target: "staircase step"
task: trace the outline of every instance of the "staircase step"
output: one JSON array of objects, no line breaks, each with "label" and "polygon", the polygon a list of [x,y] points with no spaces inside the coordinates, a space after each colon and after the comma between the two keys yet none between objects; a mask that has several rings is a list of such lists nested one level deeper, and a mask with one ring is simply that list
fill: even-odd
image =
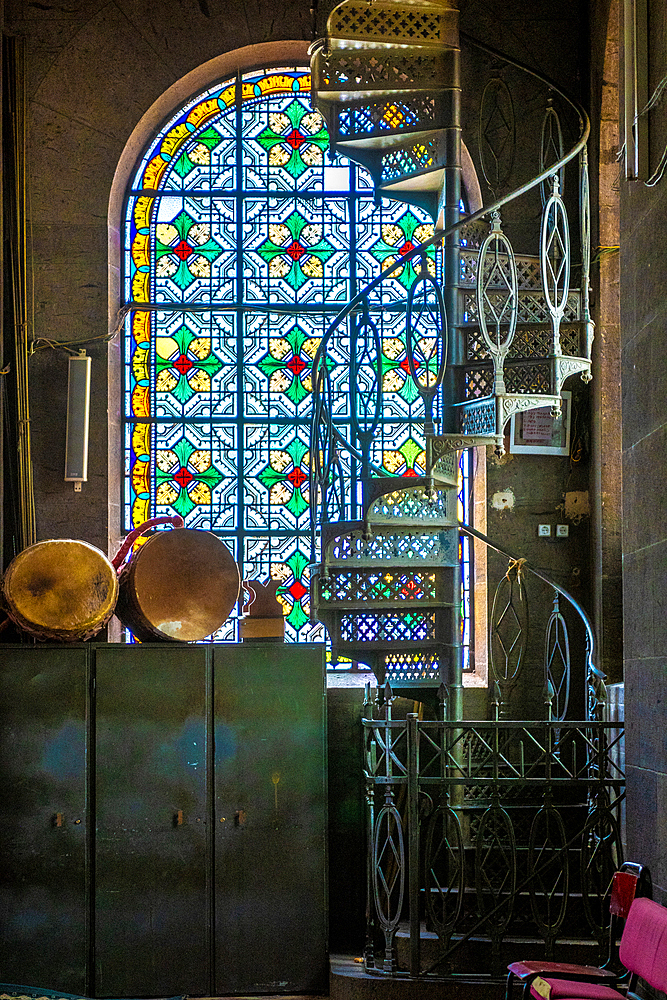
[{"label": "staircase step", "polygon": [[449,980],[436,980],[430,977],[412,981],[404,976],[389,977],[380,973],[365,973],[361,957],[330,956],[330,1000],[472,1000],[503,1000],[505,987],[504,979],[479,976],[459,977]]},{"label": "staircase step", "polygon": [[364,0],[344,0],[330,13],[327,24],[327,35],[329,39],[371,42],[388,42],[410,46],[458,46],[458,6],[450,0],[410,0],[404,3],[398,3],[393,0],[376,0],[372,5]]},{"label": "staircase step", "polygon": [[[554,394],[526,392],[516,392],[498,396],[484,396],[466,401],[460,408],[460,425],[462,434],[489,436],[490,440],[502,435],[505,428],[513,413],[550,406],[556,409],[562,405],[562,398]],[[584,359],[571,359],[579,362]],[[585,366],[590,367],[587,361]]]},{"label": "staircase step", "polygon": [[[525,361],[547,359],[552,356],[553,336],[551,323],[530,322],[517,324],[515,336],[508,353],[506,364],[520,360]],[[561,323],[559,334],[561,349],[564,356],[578,357],[582,356],[586,346],[586,324],[582,321]],[[491,358],[481,335],[478,324],[461,324],[466,336],[466,367],[480,363],[491,363]]]},{"label": "staircase step", "polygon": [[453,531],[431,530],[423,524],[413,527],[406,527],[399,523],[374,529],[373,534],[369,537],[363,522],[344,522],[339,525],[326,523],[323,527],[322,536],[323,560],[327,566],[354,569],[365,567],[372,568],[387,567],[393,569],[399,563],[409,561],[414,569],[455,565],[458,555],[458,537]]},{"label": "staircase step", "polygon": [[[549,309],[542,288],[524,288],[519,290],[518,322],[523,324],[538,323],[549,323],[550,319]],[[461,326],[477,326],[479,322],[475,289],[464,287],[459,290]],[[577,290],[570,290],[565,308],[563,322],[570,323],[581,320],[581,293]],[[506,297],[506,293],[499,289],[496,294],[492,289],[488,296],[492,303],[501,305]]]},{"label": "staircase step", "polygon": [[318,106],[335,103],[358,103],[364,100],[376,101],[380,93],[388,97],[396,94],[400,100],[404,94],[434,93],[434,81],[449,81],[452,76],[452,53],[448,50],[396,49],[387,45],[361,49],[361,47],[332,48],[326,53],[322,48],[314,53],[311,62],[312,80]]},{"label": "staircase step", "polygon": [[438,483],[442,475],[441,467],[448,467],[450,456],[460,450],[487,445],[491,443],[501,444],[502,439],[486,435],[474,436],[476,435],[448,434],[428,436],[426,443],[427,466],[434,481]]},{"label": "staircase step", "polygon": [[361,147],[364,142],[395,136],[403,136],[408,133],[415,135],[424,129],[424,123],[428,123],[429,128],[442,128],[452,119],[449,104],[452,96],[426,91],[414,94],[394,95],[391,100],[375,101],[364,100],[357,103],[347,103],[332,109],[325,101],[324,109],[327,114],[327,122],[332,143],[335,148],[345,149],[348,141],[353,142],[356,147]]},{"label": "staircase step", "polygon": [[383,184],[378,188],[378,193],[382,196],[414,205],[425,211],[434,219],[438,218],[445,173],[445,168],[436,168],[395,182]]},{"label": "staircase step", "polygon": [[428,608],[448,606],[441,576],[432,570],[413,566],[393,566],[391,570],[360,568],[354,565],[342,568],[328,566],[326,579],[321,578],[319,574],[313,574],[315,603],[318,607],[326,604],[327,608],[348,610],[362,604],[365,609],[412,608]]},{"label": "staircase step", "polygon": [[371,173],[376,187],[381,191],[387,189],[385,185],[433,171],[443,160],[447,133],[443,130],[430,130],[408,135],[386,137],[386,139],[370,140],[365,139],[357,143],[344,143],[337,147],[353,158]]},{"label": "staircase step", "polygon": [[[541,291],[542,287],[540,260],[537,255],[514,254],[517,271],[518,286],[522,290],[530,290]],[[479,247],[468,246],[464,229],[462,227],[461,236],[464,243],[460,252],[461,265],[460,278],[461,285],[474,287],[477,280],[479,253]],[[499,253],[498,257],[501,262],[506,260],[506,255]],[[485,230],[489,228],[484,224]]]},{"label": "staircase step", "polygon": [[[453,953],[451,961],[451,971],[460,974],[472,969],[492,976],[491,952],[492,948],[491,939],[484,935],[477,935],[470,938]],[[554,944],[554,960],[595,966],[604,959],[597,942],[579,938],[563,938]],[[510,962],[528,958],[538,960],[547,958],[544,941],[540,938],[506,937],[501,944],[499,966],[494,973],[499,976]],[[435,965],[443,948],[437,935],[422,929],[420,939],[421,967],[425,969]],[[399,968],[408,969],[410,962],[410,941],[407,929],[399,929],[396,936],[397,957]]]},{"label": "staircase step", "polygon": [[409,979],[404,976],[389,977],[377,972],[366,973],[361,958],[339,955],[332,955],[330,959],[329,1000],[503,1000],[505,993],[504,979],[492,979],[487,976],[458,976],[452,980]]}]

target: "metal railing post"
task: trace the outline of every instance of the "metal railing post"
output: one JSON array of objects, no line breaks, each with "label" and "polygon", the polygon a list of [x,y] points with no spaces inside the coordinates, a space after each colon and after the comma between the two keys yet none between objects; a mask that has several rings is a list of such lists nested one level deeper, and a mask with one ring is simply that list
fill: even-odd
[{"label": "metal railing post", "polygon": [[420,881],[420,838],[418,800],[419,790],[419,758],[418,745],[419,735],[417,714],[410,712],[407,716],[408,757],[407,779],[408,859],[409,880],[408,885],[410,952],[410,975],[415,978],[419,976],[420,968],[420,916],[419,911]]},{"label": "metal railing post", "polygon": [[377,747],[375,729],[372,723],[374,718],[374,707],[371,695],[371,687],[368,682],[365,687],[365,698],[363,708],[364,719],[372,724],[365,729],[365,737],[370,743],[367,759],[365,796],[366,814],[366,923],[364,953],[364,967],[367,972],[375,968],[375,920],[373,882],[373,843],[375,823],[375,787],[374,783]]},{"label": "metal railing post", "polygon": [[461,135],[460,112],[460,51],[456,50],[452,55],[454,59],[454,94],[456,98],[452,127],[447,130],[447,156],[445,170],[443,216],[443,227],[447,234],[444,238],[444,300],[448,326],[450,333],[449,359],[442,386],[443,412],[443,433],[458,431],[458,411],[454,405],[460,398],[457,385],[461,366],[464,362],[465,352],[464,335],[459,325],[458,302],[460,235],[457,229],[452,229],[461,219],[460,203],[461,199]]}]

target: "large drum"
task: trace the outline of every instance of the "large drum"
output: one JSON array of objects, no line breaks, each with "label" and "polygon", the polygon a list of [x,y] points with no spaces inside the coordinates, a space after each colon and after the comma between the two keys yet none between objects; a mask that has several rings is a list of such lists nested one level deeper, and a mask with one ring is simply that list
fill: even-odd
[{"label": "large drum", "polygon": [[195,529],[177,528],[170,531],[160,531],[150,537],[138,550],[120,572],[120,593],[115,613],[141,642],[170,641],[197,641],[207,637],[219,629],[228,617],[238,598],[240,583],[239,570],[229,550],[222,541],[210,532]]},{"label": "large drum", "polygon": [[18,554],[10,564],[3,579],[2,588],[5,609],[10,618],[22,629],[41,640],[72,642],[90,639],[102,629],[112,615],[118,595],[118,583],[116,571],[102,551],[84,541],[60,539],[40,542],[28,547]]}]

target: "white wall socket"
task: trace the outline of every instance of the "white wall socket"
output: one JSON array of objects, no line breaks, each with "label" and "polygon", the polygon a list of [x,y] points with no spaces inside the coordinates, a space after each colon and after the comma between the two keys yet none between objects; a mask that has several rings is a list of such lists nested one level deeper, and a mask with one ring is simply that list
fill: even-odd
[{"label": "white wall socket", "polygon": [[547,537],[551,536],[551,524],[538,524],[538,537]]}]

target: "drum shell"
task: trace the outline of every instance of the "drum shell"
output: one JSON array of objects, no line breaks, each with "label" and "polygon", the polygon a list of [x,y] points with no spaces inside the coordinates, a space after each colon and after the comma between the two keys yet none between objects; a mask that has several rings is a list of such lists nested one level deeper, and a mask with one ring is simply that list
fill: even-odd
[{"label": "drum shell", "polygon": [[238,598],[240,579],[238,568],[227,546],[211,532],[196,529],[176,528],[169,531],[159,531],[144,542],[122,569],[119,577],[120,591],[116,609],[117,618],[142,642],[185,642],[202,640],[218,630],[228,617]]},{"label": "drum shell", "polygon": [[85,541],[66,539],[54,539],[36,543],[18,553],[6,570],[2,583],[3,606],[10,619],[20,628],[39,640],[58,642],[81,642],[94,637],[108,622],[114,611],[118,594],[118,584],[116,570],[101,550]]}]

